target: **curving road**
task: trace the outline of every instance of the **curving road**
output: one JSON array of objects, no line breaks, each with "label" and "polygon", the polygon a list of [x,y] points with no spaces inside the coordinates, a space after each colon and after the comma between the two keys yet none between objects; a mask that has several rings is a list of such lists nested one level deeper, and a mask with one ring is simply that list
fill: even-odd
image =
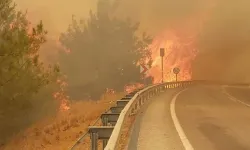
[{"label": "curving road", "polygon": [[133,127],[130,139],[127,149],[130,150],[250,150],[250,89],[245,89],[233,88],[227,89],[220,87],[213,87],[197,86],[181,91],[181,89],[171,89],[151,100],[150,103],[145,106],[137,117]]}]

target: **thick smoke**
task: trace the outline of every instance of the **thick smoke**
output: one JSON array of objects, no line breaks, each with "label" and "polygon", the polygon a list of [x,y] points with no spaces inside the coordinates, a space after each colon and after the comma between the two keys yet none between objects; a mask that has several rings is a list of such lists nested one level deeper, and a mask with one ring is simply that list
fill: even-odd
[{"label": "thick smoke", "polygon": [[41,20],[43,21],[45,28],[48,32],[47,42],[43,45],[41,53],[42,58],[45,62],[54,63],[57,61],[57,53],[59,49],[57,45],[58,43],[58,38],[60,34],[60,33],[65,32],[72,20],[72,15],[74,15],[78,18],[84,18],[88,17],[90,9],[95,11],[96,9],[97,0],[76,0],[72,1],[66,0],[44,0],[40,1],[34,0],[12,0],[17,4],[17,8],[23,11],[27,11],[27,16],[30,21],[34,24],[36,24]]},{"label": "thick smoke", "polygon": [[46,29],[48,29],[49,33],[54,35],[64,31],[68,26],[70,22],[71,24],[71,19],[72,15],[75,15],[79,17],[87,17],[89,14],[90,9],[95,10],[96,8],[97,0],[76,0],[72,1],[66,0],[44,0],[40,1],[34,0],[13,0],[17,5],[18,8],[24,11],[27,10],[28,12],[28,17],[33,23],[37,23],[38,21],[43,20],[45,25]]},{"label": "thick smoke", "polygon": [[132,18],[136,21],[139,21],[141,24],[142,30],[149,32],[153,34],[157,34],[168,28],[174,28],[172,27],[183,25],[183,22],[185,22],[191,18],[199,16],[199,15],[207,10],[211,5],[204,0],[191,0],[187,1],[179,0],[120,0],[119,7],[118,5],[117,13],[119,17],[128,17]]},{"label": "thick smoke", "polygon": [[200,33],[200,35],[198,38],[199,48],[200,52],[194,64],[193,71],[194,69],[194,78],[205,79],[214,79],[235,81],[244,82],[250,81],[249,74],[249,69],[250,60],[249,62],[250,52],[249,50],[250,46],[250,33],[250,1],[246,0],[240,0],[236,1],[232,0],[221,0],[217,2],[217,6],[213,10],[210,15],[210,19],[204,23],[203,29]]},{"label": "thick smoke", "polygon": [[250,50],[249,52],[250,44],[250,0],[229,0],[201,1],[196,0],[184,1],[178,0],[174,1],[162,0],[141,0],[134,1],[126,0],[126,1],[121,2],[120,8],[121,14],[125,15],[129,14],[141,22],[144,29],[153,33],[161,32],[165,29],[171,29],[176,30],[175,32],[179,32],[183,35],[196,35],[198,54],[195,61],[193,63],[193,79],[229,80],[232,81],[245,82],[250,81],[249,73],[250,65],[249,56],[250,58]]},{"label": "thick smoke", "polygon": [[[193,62],[193,79],[220,79],[248,81],[250,80],[248,76],[249,71],[248,66],[250,67],[248,59],[250,55],[249,49],[250,45],[249,39],[250,23],[250,0],[195,0],[151,0],[115,0],[114,13],[117,17],[122,18],[130,17],[135,21],[139,21],[141,24],[141,30],[149,33],[155,35],[167,29],[172,29],[185,36],[185,34],[198,35],[196,38],[199,52],[195,62]],[[74,14],[79,17],[86,17],[90,9],[95,10],[97,0],[78,0],[73,2],[65,0],[45,0],[41,1],[27,0],[15,0],[22,9],[28,8],[31,12],[31,18],[36,21],[36,18],[43,19],[45,24],[49,31],[55,35],[66,29],[71,20],[71,15]]]},{"label": "thick smoke", "polygon": [[[174,23],[179,24],[181,20],[185,19],[198,14],[206,10],[210,3],[207,3],[206,0],[191,0],[187,1],[179,0],[108,0],[114,3],[114,7],[116,8],[114,12],[118,17],[122,17],[124,18],[128,17],[132,19],[141,23],[142,28],[146,29],[150,31],[160,31],[165,28],[173,25]],[[90,9],[96,11],[96,5],[98,0],[78,0],[74,1],[62,0],[45,0],[41,1],[27,0],[14,0],[22,10],[28,9],[30,19],[34,22],[38,22],[41,18],[50,32],[54,34],[60,32],[64,31],[68,25],[71,21],[72,13],[78,17],[87,17]]]}]

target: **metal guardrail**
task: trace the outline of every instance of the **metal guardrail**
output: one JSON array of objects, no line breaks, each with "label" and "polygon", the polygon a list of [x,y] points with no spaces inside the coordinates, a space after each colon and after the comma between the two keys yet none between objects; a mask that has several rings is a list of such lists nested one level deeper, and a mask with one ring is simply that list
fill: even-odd
[{"label": "metal guardrail", "polygon": [[169,88],[186,87],[192,85],[200,85],[198,84],[207,85],[223,85],[242,86],[250,86],[250,84],[248,83],[238,83],[223,81],[211,81],[201,80],[198,80],[194,81],[190,81],[172,82],[154,85],[143,90],[138,92],[138,94],[134,96],[131,100],[126,106],[121,113],[116,125],[106,147],[105,146],[105,150],[116,150],[119,145],[119,143],[121,135],[121,131],[123,127],[124,122],[128,117],[130,115],[134,113],[134,111],[140,109],[140,104],[138,108],[137,105],[137,103],[139,103],[142,97],[146,97],[151,96],[156,94],[162,90],[165,90]]},{"label": "metal guardrail", "polygon": [[[88,134],[90,132],[88,131],[81,136],[80,137],[70,149],[70,150],[74,150],[84,139]],[[99,117],[93,124],[94,127],[98,122],[98,120],[99,122],[101,118]],[[107,110],[103,113],[105,113],[109,110]]]},{"label": "metal guardrail", "polygon": [[129,102],[125,107],[121,113],[114,128],[110,138],[105,149],[106,150],[116,150],[118,147],[120,143],[119,143],[121,136],[121,130],[123,129],[124,121],[131,115],[137,112],[141,107],[144,103],[146,99],[148,99],[153,96],[164,90],[168,89],[168,88],[187,87],[185,86],[190,85],[194,82],[188,81],[184,81],[182,82],[172,82],[154,85],[146,88],[138,92]]},{"label": "metal guardrail", "polygon": [[[89,130],[88,128],[87,132],[86,132],[81,136],[80,136],[73,146],[69,149],[72,150],[74,150],[78,147],[76,146],[80,146],[78,145],[83,142],[83,141],[87,136],[89,134]],[[114,107],[112,107],[108,109],[103,112],[102,114],[106,114],[107,112],[112,111],[113,108],[116,108]],[[91,125],[94,126],[101,120],[101,116]],[[134,91],[140,90],[142,89],[137,89]],[[126,97],[127,96],[123,97],[126,98]]]},{"label": "metal guardrail", "polygon": [[[100,117],[93,126],[90,126],[88,132],[90,133],[91,141],[92,141],[91,145],[91,149],[93,150],[97,150],[97,143],[98,139],[102,139],[103,140],[103,144],[104,150],[116,150],[118,147],[120,143],[121,134],[122,128],[123,130],[125,120],[127,120],[130,115],[136,114],[136,113],[150,97],[156,95],[162,91],[165,91],[166,89],[173,88],[180,88],[178,87],[184,88],[193,85],[220,85],[243,86],[250,86],[250,84],[246,83],[231,83],[224,81],[211,81],[201,80],[198,80],[194,81],[189,81],[171,82],[153,85],[147,87],[141,90],[134,94],[125,96],[122,100],[117,101],[117,106],[115,107],[111,107],[110,110],[106,111],[103,115],[107,113],[109,111],[116,110],[120,110],[118,115],[119,115],[115,123],[113,122],[113,126],[112,127],[108,127],[106,118],[102,119],[103,123],[103,126],[98,127],[94,125],[96,124],[100,119]],[[86,133],[78,139],[78,140],[75,144],[70,150],[74,150],[75,147],[81,143],[83,139],[89,133]],[[114,114],[109,114],[112,115],[116,115]],[[114,117],[113,120],[114,121]]]}]

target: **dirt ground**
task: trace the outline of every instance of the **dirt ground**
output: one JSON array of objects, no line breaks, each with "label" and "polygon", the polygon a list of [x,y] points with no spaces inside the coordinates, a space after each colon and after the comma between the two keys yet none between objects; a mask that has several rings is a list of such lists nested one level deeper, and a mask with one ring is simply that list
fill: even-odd
[{"label": "dirt ground", "polygon": [[[43,149],[50,150],[58,150],[67,149],[71,147],[80,136],[84,134],[87,130],[88,126],[93,124],[103,112],[111,106],[114,105],[117,99],[122,97],[123,93],[119,93],[117,94],[104,96],[101,100],[97,101],[85,101],[77,102],[71,105],[69,110],[65,112],[61,112],[57,114],[57,116],[52,118],[48,118],[37,123],[32,126],[26,130],[14,136],[10,142],[0,148],[2,150],[11,150],[15,149],[22,150],[45,150]],[[89,149],[89,137],[87,136],[83,143],[85,148]]]}]

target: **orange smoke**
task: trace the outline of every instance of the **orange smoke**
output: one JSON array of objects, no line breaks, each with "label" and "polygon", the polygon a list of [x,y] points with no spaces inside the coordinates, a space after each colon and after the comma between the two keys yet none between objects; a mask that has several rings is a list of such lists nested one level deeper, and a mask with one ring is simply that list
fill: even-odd
[{"label": "orange smoke", "polygon": [[71,53],[71,49],[68,48],[64,46],[63,45],[60,41],[60,36],[58,36],[56,42],[57,47],[61,50],[63,50],[66,54],[70,54]]},{"label": "orange smoke", "polygon": [[180,68],[180,72],[178,75],[178,80],[190,80],[192,75],[191,68],[192,61],[193,61],[197,53],[197,50],[194,45],[195,41],[194,37],[185,37],[179,36],[174,32],[164,31],[164,32],[157,36],[155,38],[150,46],[152,52],[152,56],[153,60],[152,66],[148,73],[148,76],[152,76],[154,79],[154,83],[160,83],[162,79],[162,72],[161,70],[162,66],[161,62],[162,62],[160,55],[160,48],[165,48],[165,55],[163,59],[163,70],[164,82],[168,82],[176,80],[175,79],[175,75],[172,70],[176,67]]},{"label": "orange smoke", "polygon": [[[202,28],[204,23],[209,19],[211,13],[210,12],[211,9],[208,9],[200,14],[196,14],[191,17],[181,20],[174,22],[171,28],[166,29],[156,36],[155,37],[150,47],[152,54],[153,63],[151,68],[148,72],[147,76],[152,76],[154,79],[153,83],[160,83],[162,79],[161,62],[160,52],[160,48],[165,48],[165,55],[163,59],[163,70],[164,82],[168,82],[177,80],[173,72],[173,68],[177,67],[181,70],[177,77],[179,81],[192,80],[192,63],[196,56],[198,52],[197,44],[197,38]],[[208,7],[211,8],[212,5]]]},{"label": "orange smoke", "polygon": [[[65,111],[70,109],[69,104],[69,97],[70,96],[66,95],[66,88],[68,85],[65,79],[67,77],[65,76],[61,79],[57,79],[56,83],[59,87],[59,89],[53,93],[52,94],[54,98],[54,99],[58,101],[60,105],[59,107],[60,111]],[[52,36],[48,37],[45,38],[49,38],[50,41],[55,41],[57,42],[53,43],[55,49],[53,49],[56,55],[58,51],[58,49],[60,49],[64,50],[67,54],[68,53],[71,51],[66,51],[68,49],[63,49],[64,47],[61,46],[58,39],[56,41],[55,38]],[[33,36],[33,38],[37,38],[32,33],[34,25],[29,22],[28,24],[27,31],[30,36]],[[27,18],[28,21],[28,15],[26,13],[25,17]],[[44,50],[45,50],[42,46],[41,51]],[[12,24],[11,27],[13,26]],[[45,60],[44,62],[46,62]]]}]

